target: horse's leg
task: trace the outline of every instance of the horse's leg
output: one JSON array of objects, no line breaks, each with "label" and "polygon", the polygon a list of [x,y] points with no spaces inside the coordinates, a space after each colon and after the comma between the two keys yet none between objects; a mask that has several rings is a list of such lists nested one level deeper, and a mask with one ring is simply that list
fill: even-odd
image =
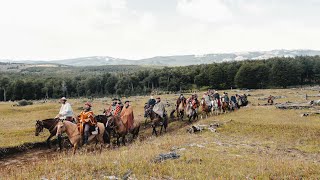
[{"label": "horse's leg", "polygon": [[155,134],[157,136],[156,126],[154,124],[153,128],[153,132],[152,135]]},{"label": "horse's leg", "polygon": [[73,154],[77,153],[76,152],[77,147],[78,149],[78,143],[80,142],[76,142],[73,147]]},{"label": "horse's leg", "polygon": [[148,127],[147,126],[147,121],[148,117],[145,118],[144,128]]},{"label": "horse's leg", "polygon": [[60,134],[57,138],[59,147],[60,152],[62,149],[62,138]]},{"label": "horse's leg", "polygon": [[160,136],[162,134],[163,126],[164,128],[164,123],[162,123],[160,130]]},{"label": "horse's leg", "polygon": [[120,141],[119,138],[120,140],[120,135],[117,134],[117,146],[120,146]]},{"label": "horse's leg", "polygon": [[51,143],[50,142],[51,138],[55,135],[51,133],[49,137],[47,138],[46,142],[49,149],[51,149]]},{"label": "horse's leg", "polygon": [[126,145],[125,142],[125,135],[123,135],[122,138],[122,142],[124,146]]}]

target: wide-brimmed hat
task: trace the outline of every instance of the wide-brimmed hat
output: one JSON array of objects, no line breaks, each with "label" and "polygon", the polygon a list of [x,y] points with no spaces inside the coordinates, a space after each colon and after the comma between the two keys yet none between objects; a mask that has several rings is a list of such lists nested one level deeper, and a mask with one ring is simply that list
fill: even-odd
[{"label": "wide-brimmed hat", "polygon": [[66,97],[63,97],[59,100],[67,101]]},{"label": "wide-brimmed hat", "polygon": [[125,103],[130,102],[132,101],[126,100]]},{"label": "wide-brimmed hat", "polygon": [[92,107],[92,104],[89,102],[87,102],[84,104],[90,107]]}]

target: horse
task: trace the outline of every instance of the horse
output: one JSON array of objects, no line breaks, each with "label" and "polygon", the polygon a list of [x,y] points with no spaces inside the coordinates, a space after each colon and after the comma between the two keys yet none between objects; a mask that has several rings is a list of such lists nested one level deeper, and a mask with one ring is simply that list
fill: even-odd
[{"label": "horse", "polygon": [[185,111],[186,103],[186,101],[181,101],[177,109],[177,117],[182,120],[183,120]]},{"label": "horse", "polygon": [[[52,137],[56,135],[57,130],[56,126],[59,120],[51,118],[52,119],[38,120],[36,121],[35,128],[35,136],[39,136],[40,132],[43,132],[43,128],[45,128],[49,130],[50,134],[46,141],[48,148],[51,149],[51,145],[50,140]],[[62,138],[58,137],[58,142],[60,150],[62,149],[61,139]]]},{"label": "horse", "polygon": [[128,132],[125,126],[119,116],[115,116],[110,114],[109,116],[108,114],[108,120],[109,120],[111,125],[113,128],[114,133],[117,139],[117,145],[120,146],[120,138],[122,138],[122,142],[124,146],[125,144],[125,136],[126,136]]},{"label": "horse", "polygon": [[193,118],[194,121],[196,117],[198,120],[198,115],[195,109],[192,108],[192,104],[193,103],[189,102],[186,107],[185,111],[187,115],[188,119],[189,117],[189,122],[191,122],[191,118]]},{"label": "horse", "polygon": [[207,117],[208,117],[210,113],[210,109],[208,105],[206,103],[203,97],[200,103],[200,104],[202,108],[201,119],[203,118],[203,113],[205,113],[207,119]]},{"label": "horse", "polygon": [[144,105],[146,106],[144,106],[145,116],[145,121],[144,126],[146,129],[147,125],[148,118],[150,118],[151,122],[152,120],[150,114],[152,111],[153,106]]},{"label": "horse", "polygon": [[96,118],[97,122],[103,123],[105,127],[105,130],[103,138],[105,143],[110,144],[111,140],[111,134],[113,130],[113,126],[112,128],[111,123],[106,115],[97,115],[96,117],[95,115],[95,120]]},{"label": "horse", "polygon": [[184,98],[181,98],[179,97],[176,102],[176,106],[177,116],[179,119],[183,120],[184,115],[184,111],[186,104],[186,98],[182,97]]},{"label": "horse", "polygon": [[213,100],[211,100],[211,104],[212,108],[211,110],[213,114],[218,115],[219,115],[219,105],[217,100],[215,99]]},{"label": "horse", "polygon": [[157,136],[158,134],[156,128],[157,126],[161,126],[160,132],[160,136],[161,135],[164,128],[165,133],[166,132],[168,125],[168,120],[165,114],[163,118],[162,118],[158,115],[152,110],[150,113],[150,117],[152,122],[152,129],[153,127],[152,135],[156,135]]},{"label": "horse", "polygon": [[134,121],[133,127],[129,130],[129,133],[133,135],[133,137],[131,138],[135,139],[135,137],[138,137],[140,129],[141,123],[137,121]]},{"label": "horse", "polygon": [[223,113],[227,113],[227,111],[229,108],[229,102],[228,104],[225,100],[225,98],[221,98],[221,108]]},{"label": "horse", "polygon": [[[76,152],[76,150],[80,145],[82,138],[82,136],[78,128],[77,124],[71,123],[73,122],[65,121],[62,120],[57,123],[57,131],[56,136],[60,137],[62,133],[65,131],[70,141],[73,146],[73,154],[77,153]],[[95,140],[97,145],[98,142],[100,142],[100,151],[101,153],[104,143],[103,135],[104,135],[105,128],[103,124],[98,122],[97,125],[99,129],[99,133],[96,135],[91,135],[89,138],[88,142]]]}]

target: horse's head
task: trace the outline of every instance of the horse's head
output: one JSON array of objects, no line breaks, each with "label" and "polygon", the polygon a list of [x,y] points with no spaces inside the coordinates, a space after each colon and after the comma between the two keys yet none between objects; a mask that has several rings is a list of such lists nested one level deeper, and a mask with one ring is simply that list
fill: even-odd
[{"label": "horse's head", "polygon": [[62,135],[62,133],[66,131],[66,129],[63,121],[59,121],[56,126],[57,127],[57,131],[56,136],[58,136],[58,137]]},{"label": "horse's head", "polygon": [[39,120],[37,120],[35,126],[35,136],[37,136],[41,133],[39,132],[43,132],[43,122]]}]

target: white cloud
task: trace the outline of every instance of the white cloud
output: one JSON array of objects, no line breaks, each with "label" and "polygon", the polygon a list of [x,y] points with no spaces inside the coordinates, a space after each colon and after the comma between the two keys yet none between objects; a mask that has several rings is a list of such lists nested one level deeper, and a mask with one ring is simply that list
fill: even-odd
[{"label": "white cloud", "polygon": [[[127,0],[30,0],[26,1],[20,0],[0,0],[0,59],[7,58],[30,59],[56,59],[96,55],[103,55],[124,58],[142,58],[159,55],[193,54],[203,54],[221,52],[247,51],[252,50],[289,49],[320,49],[319,43],[320,39],[320,24],[318,20],[320,3],[311,0],[307,2],[295,0],[284,0],[280,1],[272,0],[176,0],[177,4],[171,3],[170,12],[162,12],[150,11],[151,2],[148,6],[137,9],[131,8]],[[151,0],[139,0],[142,7],[146,2]],[[167,6],[162,4],[162,8]]]},{"label": "white cloud", "polygon": [[222,0],[178,0],[177,9],[177,10],[180,14],[184,16],[193,18],[200,21],[207,22],[217,22],[230,19],[232,17],[232,13],[228,7],[224,4]]}]

